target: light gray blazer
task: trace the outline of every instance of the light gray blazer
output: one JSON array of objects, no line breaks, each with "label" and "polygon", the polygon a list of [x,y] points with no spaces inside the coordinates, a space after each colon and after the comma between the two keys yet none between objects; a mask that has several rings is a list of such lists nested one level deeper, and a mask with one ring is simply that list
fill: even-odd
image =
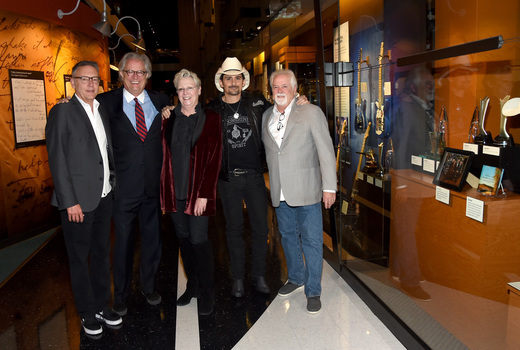
[{"label": "light gray blazer", "polygon": [[282,188],[287,203],[291,206],[301,206],[314,204],[321,201],[323,190],[337,190],[336,173],[336,163],[332,141],[329,132],[326,118],[320,108],[311,104],[301,106],[294,104],[288,119],[284,137],[280,148],[267,127],[273,112],[273,107],[268,108],[263,114],[262,123],[262,138],[265,148],[268,167],[271,196],[273,206],[278,208],[280,201],[280,192]]}]

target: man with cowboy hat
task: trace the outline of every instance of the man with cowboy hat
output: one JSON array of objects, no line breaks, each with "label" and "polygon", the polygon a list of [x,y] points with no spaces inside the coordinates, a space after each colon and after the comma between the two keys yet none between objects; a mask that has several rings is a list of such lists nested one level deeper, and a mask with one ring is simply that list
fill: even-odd
[{"label": "man with cowboy hat", "polygon": [[[215,84],[217,89],[222,92],[218,97],[209,103],[207,107],[219,113],[222,121],[223,145],[222,164],[218,183],[226,224],[226,233],[233,281],[231,294],[236,297],[244,297],[245,257],[243,202],[246,206],[252,231],[251,238],[252,253],[251,270],[252,285],[259,293],[270,294],[270,289],[265,280],[266,264],[267,238],[268,233],[267,216],[268,198],[263,174],[265,166],[265,156],[261,138],[262,113],[272,105],[260,94],[255,94],[245,91],[250,83],[250,75],[236,57],[227,57],[215,75]],[[304,98],[299,103],[308,103],[308,99]]]}]

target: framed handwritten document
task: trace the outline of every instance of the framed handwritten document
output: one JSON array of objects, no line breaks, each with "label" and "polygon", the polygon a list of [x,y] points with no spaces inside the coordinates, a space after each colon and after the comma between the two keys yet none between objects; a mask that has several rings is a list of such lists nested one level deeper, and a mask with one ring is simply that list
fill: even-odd
[{"label": "framed handwritten document", "polygon": [[75,91],[74,87],[73,89],[71,84],[72,76],[73,75],[63,75],[64,79],[65,95],[65,97],[70,99],[74,95]]},{"label": "framed handwritten document", "polygon": [[9,70],[9,76],[11,89],[12,103],[13,121],[15,137],[15,148],[32,146],[45,143],[45,129],[47,118],[46,99],[44,79],[44,72],[37,71],[15,70]]}]

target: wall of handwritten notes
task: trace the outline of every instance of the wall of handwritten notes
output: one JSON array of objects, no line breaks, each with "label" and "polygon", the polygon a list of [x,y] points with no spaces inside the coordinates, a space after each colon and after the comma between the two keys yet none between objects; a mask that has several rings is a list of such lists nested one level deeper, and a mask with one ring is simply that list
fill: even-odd
[{"label": "wall of handwritten notes", "polygon": [[[25,147],[16,147],[15,132],[15,124],[13,120],[13,103],[8,70],[43,72],[44,88],[36,83],[17,81],[15,88],[20,92],[27,88],[28,99],[34,90],[45,91],[46,109],[45,119],[49,111],[65,93],[64,80],[63,75],[70,74],[74,64],[82,60],[91,60],[99,63],[101,79],[106,82],[109,77],[108,51],[106,41],[91,37],[56,24],[30,17],[0,10],[0,182],[1,186],[0,205],[0,242],[20,236],[24,236],[29,232],[38,233],[38,229],[57,221],[57,210],[49,205],[53,187],[52,177],[49,170],[47,153],[45,145]],[[24,139],[31,139],[41,135],[45,122],[41,120],[41,106],[37,116],[31,116],[29,122],[34,125],[19,125],[26,127],[18,137]]]}]

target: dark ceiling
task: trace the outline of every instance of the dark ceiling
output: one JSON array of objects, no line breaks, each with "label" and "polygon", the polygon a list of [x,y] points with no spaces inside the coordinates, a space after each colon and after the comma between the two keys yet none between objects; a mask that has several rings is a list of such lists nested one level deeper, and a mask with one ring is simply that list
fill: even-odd
[{"label": "dark ceiling", "polygon": [[[131,16],[137,19],[140,25],[143,36],[146,43],[146,48],[153,58],[153,61],[159,63],[176,63],[178,59],[179,43],[178,14],[177,0],[106,0],[106,3],[119,18],[126,16]],[[136,35],[138,31],[137,23],[129,18],[122,21],[129,33]],[[118,50],[119,55],[131,50],[123,44],[119,44]],[[109,39],[109,46],[114,47],[117,43],[118,37],[115,35]]]}]

